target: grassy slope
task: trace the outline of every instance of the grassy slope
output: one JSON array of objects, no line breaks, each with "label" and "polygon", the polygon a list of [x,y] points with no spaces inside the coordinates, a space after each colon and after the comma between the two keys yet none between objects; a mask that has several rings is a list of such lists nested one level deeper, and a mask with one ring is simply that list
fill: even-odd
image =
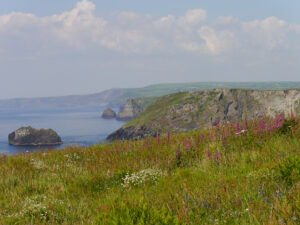
[{"label": "grassy slope", "polygon": [[124,89],[125,93],[119,98],[115,100],[110,104],[114,104],[122,102],[129,98],[142,97],[162,96],[167,94],[179,92],[192,91],[208,89],[217,88],[239,88],[269,90],[291,89],[300,88],[300,82],[195,82],[191,83],[174,83],[160,84],[152,85],[141,88],[132,88]]},{"label": "grassy slope", "polygon": [[[123,219],[122,224],[132,224],[132,220],[140,218],[156,220],[151,224],[174,224],[178,223],[187,224],[299,224],[299,204],[300,196],[299,174],[300,132],[298,124],[292,132],[285,135],[272,130],[255,134],[252,126],[246,135],[234,135],[234,127],[225,128],[225,141],[219,140],[215,129],[171,135],[170,141],[165,137],[160,137],[159,144],[155,138],[132,142],[118,142],[110,144],[85,148],[70,147],[61,151],[53,151],[5,157],[0,160],[0,224],[95,224],[118,224],[119,218]],[[141,170],[150,169],[143,183]],[[131,183],[123,182],[127,174],[132,175]],[[298,157],[297,165],[292,163],[287,159],[294,159]],[[174,153],[180,145],[180,157]],[[184,150],[188,139],[188,150]]]},{"label": "grassy slope", "polygon": [[148,106],[145,111],[141,113],[138,117],[131,121],[125,124],[124,127],[135,126],[143,124],[149,122],[160,115],[164,114],[167,108],[171,107],[173,105],[182,103],[184,98],[187,94],[187,92],[179,92],[172,94],[163,96],[156,99],[157,100],[153,102],[153,104],[148,105]]}]

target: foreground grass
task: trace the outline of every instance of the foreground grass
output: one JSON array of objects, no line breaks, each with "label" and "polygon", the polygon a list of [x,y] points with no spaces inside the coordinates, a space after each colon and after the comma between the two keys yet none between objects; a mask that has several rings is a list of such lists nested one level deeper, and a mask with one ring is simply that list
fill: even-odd
[{"label": "foreground grass", "polygon": [[139,141],[117,142],[110,144],[85,148],[69,147],[64,150],[24,154],[8,157],[2,156],[0,164],[0,224],[299,224],[300,186],[299,174],[300,164],[299,154],[300,146],[300,135],[299,124],[291,130],[280,132],[275,130],[256,132],[253,127],[248,129],[248,133],[235,135],[233,127],[221,127],[222,133],[214,129],[186,133]]}]

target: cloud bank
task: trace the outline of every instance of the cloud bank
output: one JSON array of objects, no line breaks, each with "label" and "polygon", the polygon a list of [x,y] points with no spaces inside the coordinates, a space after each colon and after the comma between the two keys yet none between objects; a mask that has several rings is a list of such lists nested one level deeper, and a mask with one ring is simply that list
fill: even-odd
[{"label": "cloud bank", "polygon": [[67,49],[78,51],[109,51],[133,54],[167,54],[182,53],[199,54],[214,57],[225,56],[239,52],[264,51],[273,51],[277,49],[283,49],[287,50],[299,45],[300,41],[295,41],[295,36],[300,36],[300,25],[288,23],[276,17],[269,17],[261,20],[243,21],[230,16],[217,18],[212,21],[207,19],[208,12],[204,9],[194,9],[187,11],[185,15],[177,17],[171,14],[161,18],[157,18],[152,15],[147,15],[130,12],[119,12],[105,18],[95,14],[95,5],[87,0],[82,0],[72,10],[46,17],[39,17],[35,15],[16,12],[0,16],[0,58],[10,57],[15,58],[38,57],[46,54],[60,54]]}]

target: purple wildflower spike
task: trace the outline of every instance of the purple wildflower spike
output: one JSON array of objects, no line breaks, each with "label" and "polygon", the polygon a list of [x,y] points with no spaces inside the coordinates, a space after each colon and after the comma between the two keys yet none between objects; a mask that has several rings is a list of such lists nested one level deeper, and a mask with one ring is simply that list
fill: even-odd
[{"label": "purple wildflower spike", "polygon": [[294,119],[293,110],[291,110],[291,114],[290,115],[291,119]]},{"label": "purple wildflower spike", "polygon": [[178,166],[181,162],[181,157],[180,146],[179,145],[177,149],[176,150],[176,154],[177,164]]},{"label": "purple wildflower spike", "polygon": [[185,149],[188,150],[189,150],[189,139],[187,139]]},{"label": "purple wildflower spike", "polygon": [[219,160],[219,154],[217,150],[214,157],[214,158],[217,163]]},{"label": "purple wildflower spike", "polygon": [[167,136],[167,140],[169,143],[170,139],[170,132],[168,132]]},{"label": "purple wildflower spike", "polygon": [[239,127],[239,123],[237,121],[236,126],[235,133],[238,134],[239,134],[240,128]]},{"label": "purple wildflower spike", "polygon": [[156,143],[159,144],[159,136],[157,132],[156,139]]},{"label": "purple wildflower spike", "polygon": [[209,147],[207,153],[207,158],[210,158],[210,154]]},{"label": "purple wildflower spike", "polygon": [[218,132],[220,128],[219,124],[219,121],[217,121],[217,123],[216,128]]},{"label": "purple wildflower spike", "polygon": [[213,139],[213,135],[211,131],[210,133],[210,139],[212,142]]},{"label": "purple wildflower spike", "polygon": [[226,147],[226,142],[224,137],[222,141],[224,147],[225,145]]}]

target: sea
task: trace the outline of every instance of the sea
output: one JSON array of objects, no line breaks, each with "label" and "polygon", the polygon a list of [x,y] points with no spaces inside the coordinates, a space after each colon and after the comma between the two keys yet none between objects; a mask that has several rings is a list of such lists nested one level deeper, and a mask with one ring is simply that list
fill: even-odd
[{"label": "sea", "polygon": [[[63,108],[56,109],[22,110],[0,110],[0,154],[11,155],[21,153],[26,153],[34,151],[47,150],[58,150],[70,145],[83,146],[87,146],[104,143],[106,138],[109,134],[122,126],[124,122],[113,119],[109,119],[109,120],[101,118],[104,108],[100,107],[92,107],[88,108]],[[43,128],[46,129],[50,128],[56,131],[62,139],[63,143],[62,145],[54,146],[22,147],[13,146],[8,144],[8,134],[23,126],[30,126],[39,129]],[[117,111],[119,109],[113,109]]]}]

